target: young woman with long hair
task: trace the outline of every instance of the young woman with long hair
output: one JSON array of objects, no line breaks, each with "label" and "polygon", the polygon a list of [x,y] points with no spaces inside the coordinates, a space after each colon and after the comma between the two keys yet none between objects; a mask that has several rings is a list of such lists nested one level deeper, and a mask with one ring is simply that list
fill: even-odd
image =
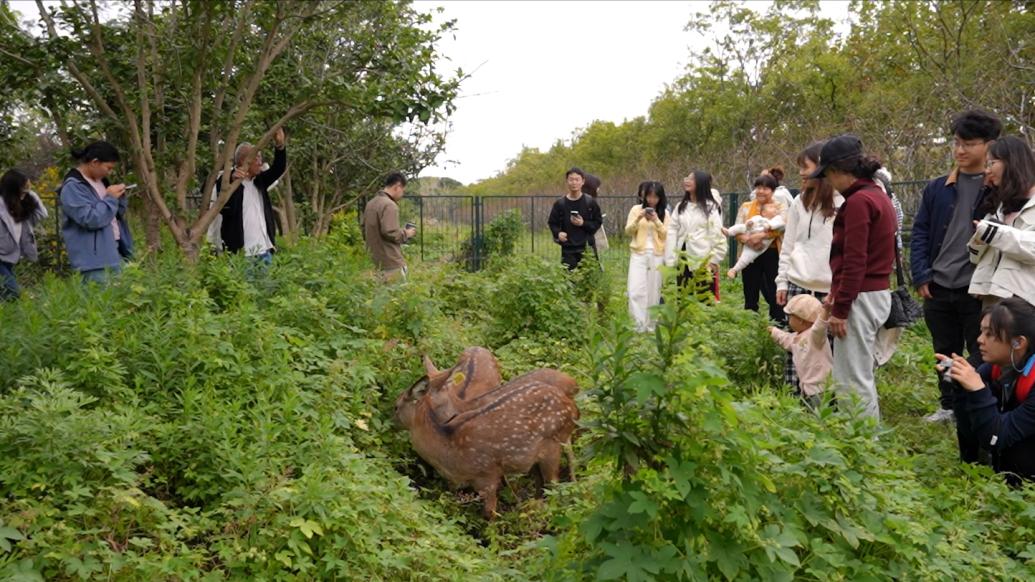
[{"label": "young woman with long hair", "polygon": [[20,295],[20,289],[14,274],[14,266],[22,258],[32,261],[37,261],[37,247],[33,227],[49,215],[46,208],[31,187],[31,183],[26,175],[19,170],[10,169],[0,177],[0,300],[17,299]]},{"label": "young woman with long hair", "polygon": [[659,268],[663,261],[670,217],[666,211],[667,202],[663,185],[655,181],[649,181],[639,184],[638,199],[642,201],[630,208],[625,227],[626,233],[631,237],[630,248],[630,260],[628,274],[628,293],[629,311],[635,323],[637,331],[652,331],[654,326],[649,313],[650,307],[659,304],[662,280]]},{"label": "young woman with long hair", "polygon": [[719,204],[713,196],[711,175],[703,171],[694,171],[683,180],[684,196],[674,209],[669,222],[665,248],[665,263],[674,268],[683,256],[682,271],[678,277],[680,287],[686,289],[701,301],[710,301],[714,299],[712,284],[726,252],[726,241],[721,231],[722,219]]},{"label": "young woman with long hair", "polygon": [[[787,212],[785,229],[779,256],[779,262],[776,280],[776,304],[783,306],[796,295],[805,294],[811,295],[822,301],[830,291],[831,275],[829,262],[818,258],[829,257],[833,230],[834,215],[844,199],[823,179],[809,179],[809,175],[817,169],[823,141],[808,145],[797,157],[799,175],[802,181],[802,192],[793,201]],[[786,383],[796,389],[799,384],[793,361],[789,356],[785,362],[784,378]]]},{"label": "young woman with long hair", "polygon": [[986,180],[991,189],[986,199],[986,209],[990,212],[977,225],[976,231],[969,243],[971,259],[976,265],[969,289],[970,294],[981,297],[986,306],[1004,298],[1018,296],[1035,305],[1035,155],[1023,139],[1008,135],[993,143],[988,152]]},{"label": "young woman with long hair", "polygon": [[1021,479],[1035,479],[1035,307],[1017,296],[987,308],[982,316],[978,346],[983,364],[976,370],[960,354],[936,354],[941,370],[963,389],[962,401],[957,407],[957,428],[979,447],[991,450],[993,468],[998,472],[1007,473],[1010,484],[1018,484]]}]

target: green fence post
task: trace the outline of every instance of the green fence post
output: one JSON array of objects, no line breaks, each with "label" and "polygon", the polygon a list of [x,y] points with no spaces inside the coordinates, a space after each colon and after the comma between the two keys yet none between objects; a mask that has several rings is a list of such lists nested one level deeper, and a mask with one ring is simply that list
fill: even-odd
[{"label": "green fence post", "polygon": [[[739,205],[739,194],[735,192],[729,194],[729,210],[728,215],[731,217],[728,222],[730,226],[735,223],[736,218]],[[728,268],[732,268],[736,264],[737,245],[736,237],[730,237],[728,244]]]}]

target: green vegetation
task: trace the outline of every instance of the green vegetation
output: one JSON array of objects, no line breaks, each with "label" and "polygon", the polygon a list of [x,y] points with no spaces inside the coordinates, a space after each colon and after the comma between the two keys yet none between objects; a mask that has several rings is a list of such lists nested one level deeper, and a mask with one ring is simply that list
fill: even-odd
[{"label": "green vegetation", "polygon": [[[377,285],[346,221],[318,244],[308,239],[282,252],[267,275],[252,273],[239,258],[205,258],[190,266],[176,252],[130,268],[104,291],[48,275],[18,303],[0,305],[5,331],[0,348],[0,579],[70,579],[702,579],[706,578],[825,579],[1025,579],[1035,569],[1035,489],[1010,490],[988,470],[958,465],[951,428],[921,423],[935,396],[925,332],[912,329],[880,379],[886,422],[881,430],[829,410],[815,416],[777,387],[782,355],[768,340],[763,319],[738,307],[737,289],[725,289],[725,302],[713,308],[667,300],[655,337],[628,332],[621,271],[602,274],[591,260],[571,278],[556,261],[512,257],[475,274],[447,264],[415,265],[411,282],[390,289]],[[456,496],[414,453],[392,421],[394,397],[421,376],[420,354],[447,363],[468,345],[487,345],[498,355],[506,378],[540,366],[558,366],[581,379],[583,423],[576,445],[578,481],[558,484],[544,500],[534,498],[531,478],[511,478],[502,493],[500,519],[486,524],[470,495]]]}]

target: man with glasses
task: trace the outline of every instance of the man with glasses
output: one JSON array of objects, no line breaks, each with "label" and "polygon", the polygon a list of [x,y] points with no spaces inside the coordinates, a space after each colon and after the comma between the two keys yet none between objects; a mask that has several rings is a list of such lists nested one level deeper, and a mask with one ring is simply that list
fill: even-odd
[{"label": "man with glasses", "polygon": [[[263,172],[262,154],[250,143],[242,143],[235,149],[233,179],[242,179],[241,184],[231,196],[222,210],[221,238],[226,249],[231,252],[244,251],[246,255],[258,263],[270,265],[275,248],[276,220],[268,190],[283,174],[286,168],[286,150],[284,129],[278,127],[274,135],[276,147],[272,166]],[[216,187],[221,188],[222,180],[217,180]]]},{"label": "man with glasses", "polygon": [[[967,242],[974,233],[974,220],[981,219],[980,210],[984,195],[984,175],[987,150],[990,142],[998,138],[1002,128],[1000,120],[989,112],[974,109],[963,112],[954,119],[951,126],[953,137],[951,145],[956,166],[949,174],[931,181],[924,189],[921,202],[914,220],[910,245],[910,265],[913,282],[924,301],[925,320],[930,331],[935,353],[962,354],[965,346],[971,358],[977,356],[977,339],[979,334],[981,302],[967,293],[974,267],[970,261]],[[955,384],[939,377],[940,409],[924,418],[929,422],[948,422],[954,420]],[[961,456],[966,457],[964,446],[961,441]]]}]

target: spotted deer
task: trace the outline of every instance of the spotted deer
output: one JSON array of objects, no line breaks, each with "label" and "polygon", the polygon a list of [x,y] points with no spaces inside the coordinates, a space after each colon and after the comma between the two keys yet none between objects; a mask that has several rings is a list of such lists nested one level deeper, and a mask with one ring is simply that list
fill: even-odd
[{"label": "spotted deer", "polygon": [[[427,392],[431,401],[431,409],[437,421],[445,423],[470,407],[470,403],[482,395],[497,388],[502,382],[498,362],[488,349],[480,347],[469,347],[462,353],[457,364],[448,369],[439,371],[427,355],[423,358],[428,386]],[[543,368],[531,371],[510,381],[538,381],[558,387],[573,399],[579,389],[574,378],[559,370]]]},{"label": "spotted deer", "polygon": [[496,511],[498,490],[504,475],[528,473],[535,466],[542,482],[554,482],[559,477],[562,446],[569,442],[580,414],[573,398],[563,388],[535,379],[535,375],[527,375],[487,390],[462,402],[464,408],[444,422],[434,411],[430,396],[431,380],[426,376],[397,397],[395,415],[398,422],[409,430],[411,442],[417,453],[430,464],[455,487],[471,486],[482,496],[484,516],[491,520]]}]

